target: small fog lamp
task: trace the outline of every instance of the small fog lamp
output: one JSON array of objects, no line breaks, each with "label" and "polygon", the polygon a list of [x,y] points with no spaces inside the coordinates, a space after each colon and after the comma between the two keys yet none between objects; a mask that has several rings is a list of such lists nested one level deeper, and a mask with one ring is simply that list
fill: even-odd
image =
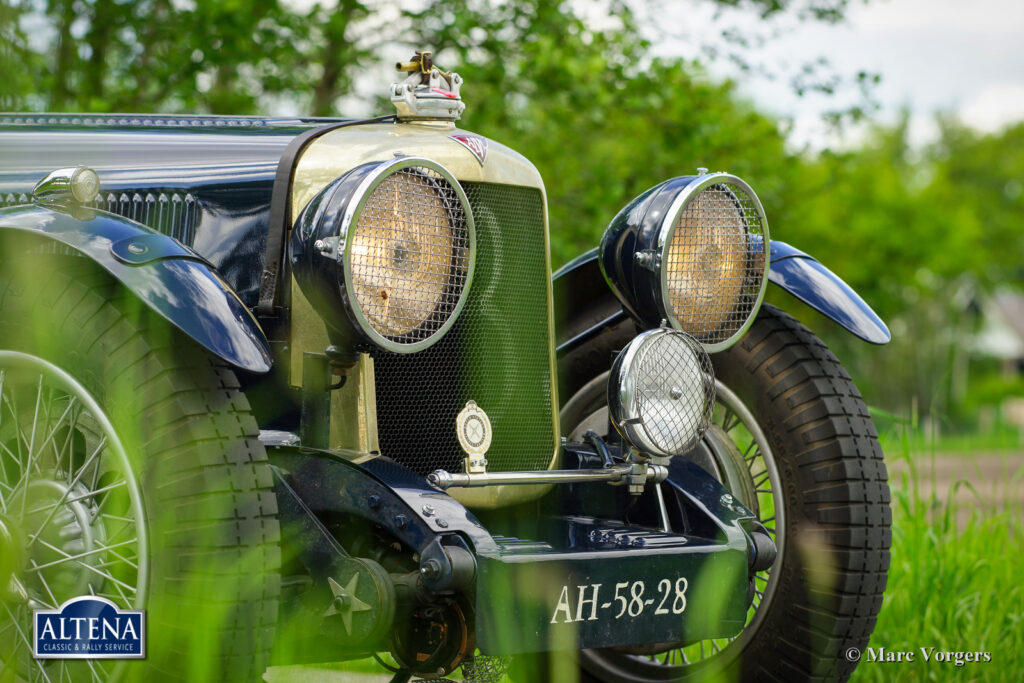
[{"label": "small fog lamp", "polygon": [[682,455],[693,449],[709,426],[714,404],[714,378],[710,359],[700,343],[685,333],[663,327],[645,332],[633,339],[614,361],[609,378],[608,399],[611,420],[622,436],[643,454],[662,456]]}]

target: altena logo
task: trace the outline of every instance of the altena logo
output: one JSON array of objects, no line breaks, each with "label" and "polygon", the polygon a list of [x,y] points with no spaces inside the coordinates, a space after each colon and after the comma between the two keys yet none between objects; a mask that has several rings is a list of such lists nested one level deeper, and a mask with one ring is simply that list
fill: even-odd
[{"label": "altena logo", "polygon": [[35,610],[33,619],[34,641],[34,658],[40,659],[145,659],[146,634],[145,629],[145,613],[141,610],[121,610],[112,602],[104,598],[85,596],[68,600],[57,610]]}]

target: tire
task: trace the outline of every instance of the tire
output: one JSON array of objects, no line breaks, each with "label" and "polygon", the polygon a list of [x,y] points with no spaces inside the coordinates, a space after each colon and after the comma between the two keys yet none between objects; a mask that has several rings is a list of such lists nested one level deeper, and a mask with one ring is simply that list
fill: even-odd
[{"label": "tire", "polygon": [[[783,511],[779,557],[771,571],[771,590],[760,584],[765,593],[741,635],[701,661],[680,665],[671,660],[606,650],[591,650],[578,653],[582,681],[643,683],[669,680],[824,681],[847,680],[857,664],[844,655],[849,648],[864,650],[881,607],[889,563],[891,513],[886,468],[868,410],[847,372],[822,342],[796,320],[770,305],[764,305],[751,329],[738,344],[712,357],[716,378],[749,409],[774,464],[771,482]],[[584,372],[577,364],[566,379],[569,416],[563,408],[563,433],[572,434],[572,421],[592,412],[601,399],[594,389],[595,379],[608,370],[607,360]],[[596,346],[595,358],[603,353],[607,343]],[[585,348],[576,357],[587,357]]]},{"label": "tire", "polygon": [[[40,254],[29,254],[30,270],[11,261],[0,264],[0,369],[6,361],[10,378],[35,367],[51,401],[82,405],[92,398],[96,407],[92,413],[81,407],[75,425],[53,422],[52,433],[66,433],[67,452],[54,450],[54,469],[41,469],[25,480],[53,478],[53,486],[71,484],[73,467],[80,467],[78,487],[91,476],[94,490],[99,474],[124,476],[126,494],[90,492],[84,502],[95,507],[90,535],[115,540],[101,527],[115,517],[129,529],[121,557],[108,549],[90,557],[107,557],[103,573],[78,569],[88,577],[87,591],[96,591],[96,585],[147,611],[147,660],[126,662],[22,662],[16,649],[5,664],[0,648],[0,677],[63,680],[65,671],[76,680],[119,678],[123,680],[258,680],[265,670],[276,624],[280,591],[280,535],[271,471],[248,403],[235,374],[145,309],[135,298],[83,259],[54,257],[46,264]],[[14,415],[20,387],[9,383],[0,399],[0,409]],[[75,443],[95,441],[101,432],[93,465],[75,453]],[[59,593],[47,585],[37,598],[60,603],[77,595]],[[103,507],[107,499],[128,501],[121,516],[107,515],[115,502]],[[80,578],[65,584],[63,573],[53,585],[83,587]],[[27,570],[21,580],[25,587],[43,579],[29,579]],[[24,552],[36,564],[34,546]],[[72,577],[81,559],[64,572]],[[0,612],[0,630],[10,613]],[[45,457],[46,444],[40,447],[39,462]],[[11,461],[0,476],[10,475]],[[22,496],[31,501],[33,488]],[[66,457],[68,473],[60,472]],[[80,476],[88,466],[93,474]]]}]

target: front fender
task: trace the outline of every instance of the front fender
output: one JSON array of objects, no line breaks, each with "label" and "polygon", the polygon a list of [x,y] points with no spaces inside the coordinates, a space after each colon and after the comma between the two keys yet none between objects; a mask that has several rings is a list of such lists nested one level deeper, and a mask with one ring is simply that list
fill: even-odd
[{"label": "front fender", "polygon": [[[24,205],[0,210],[0,240],[6,235],[32,235],[70,247],[98,264],[137,296],[150,308],[215,356],[235,367],[249,372],[264,373],[271,368],[271,356],[266,338],[254,317],[234,292],[201,257],[172,238],[115,215],[89,209],[67,209],[45,205]],[[4,245],[3,256],[10,256],[9,246]]]},{"label": "front fender", "polygon": [[[773,283],[863,340],[876,344],[885,344],[892,338],[887,326],[862,298],[840,278],[811,256],[786,243],[771,240],[769,281]],[[555,306],[559,314],[556,318],[561,327],[567,327],[574,310],[579,310],[583,302],[610,296],[610,291],[598,266],[598,248],[581,255],[554,273]],[[619,311],[616,315],[571,339],[563,339],[559,332],[560,352],[589,338],[625,314]]]},{"label": "front fender", "polygon": [[835,322],[859,338],[874,344],[884,344],[890,341],[891,335],[886,325],[862,298],[839,277],[810,255],[786,243],[773,240],[770,247],[770,263],[769,280],[812,308]]}]

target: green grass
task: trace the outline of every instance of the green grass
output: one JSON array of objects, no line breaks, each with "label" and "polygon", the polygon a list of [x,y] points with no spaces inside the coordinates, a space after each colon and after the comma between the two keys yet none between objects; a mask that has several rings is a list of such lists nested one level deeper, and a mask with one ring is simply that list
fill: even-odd
[{"label": "green grass", "polygon": [[[947,499],[917,493],[926,479],[914,466],[909,472],[893,482],[893,532],[892,565],[882,610],[869,647],[915,652],[914,662],[890,663],[862,661],[852,680],[859,682],[900,680],[919,681],[972,680],[983,681],[1020,681],[1024,671],[1024,582],[1020,581],[1024,564],[1024,523],[1021,518],[1019,498],[1010,494],[1005,508],[986,506],[982,496],[970,504],[951,502],[958,488],[973,486],[964,481],[954,483]],[[989,652],[992,661],[962,665],[924,661],[920,648],[934,647],[936,651]],[[1001,484],[1018,497],[1022,486],[1019,473]],[[908,443],[901,450],[888,452],[909,460]]]},{"label": "green grass", "polygon": [[[1024,671],[1024,527],[1019,496],[1024,483],[1020,471],[1004,482],[1010,503],[1002,509],[988,505],[980,491],[968,497],[971,503],[953,502],[958,489],[980,489],[967,481],[956,482],[948,496],[924,495],[921,490],[929,489],[930,468],[908,438],[886,450],[889,463],[905,459],[910,465],[907,472],[893,478],[893,547],[889,581],[877,626],[870,642],[870,648],[913,652],[915,661],[898,663],[871,662],[863,658],[852,679],[856,683],[879,681],[1020,681]],[[919,648],[933,648],[937,652],[989,652],[991,662],[966,663],[959,668],[954,663],[925,661]],[[346,672],[385,673],[372,659],[338,664],[331,667]]]}]

